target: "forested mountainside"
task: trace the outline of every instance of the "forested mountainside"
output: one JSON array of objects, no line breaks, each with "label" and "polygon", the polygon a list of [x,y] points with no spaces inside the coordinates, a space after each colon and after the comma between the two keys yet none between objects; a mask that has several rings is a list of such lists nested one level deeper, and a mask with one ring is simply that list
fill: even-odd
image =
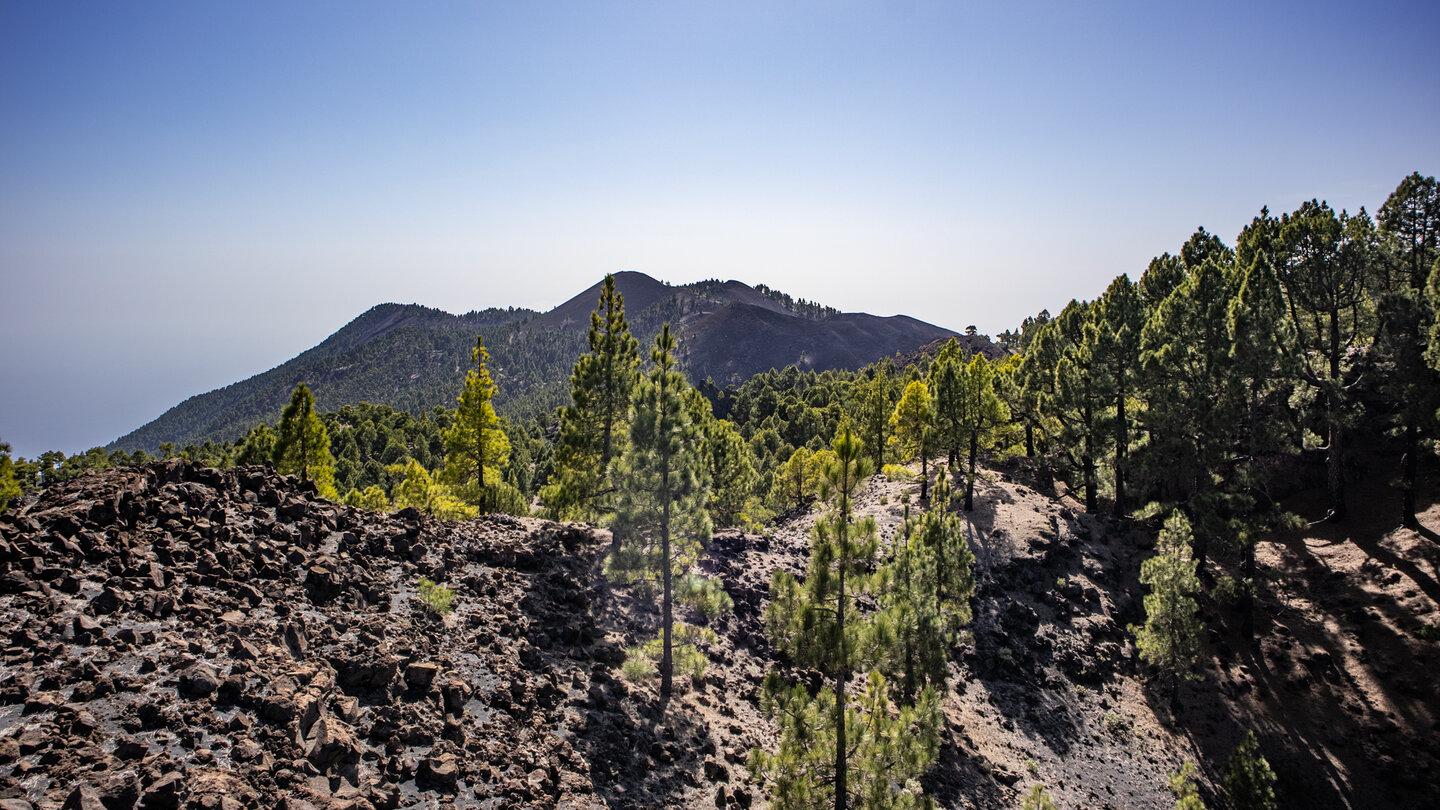
[{"label": "forested mountainside", "polygon": [[[186,400],[149,423],[109,444],[107,450],[155,450],[167,442],[179,447],[234,440],[259,423],[275,421],[295,384],[306,381],[323,412],[369,401],[421,416],[436,407],[451,408],[478,332],[493,357],[491,372],[500,386],[495,403],[501,413],[518,422],[549,414],[566,399],[568,372],[581,352],[599,290],[599,283],[543,315],[524,309],[491,309],[459,316],[416,305],[383,304],[372,308],[315,347],[263,374]],[[648,344],[664,321],[676,324],[685,372],[694,383],[710,378],[721,385],[742,382],[757,373],[794,364],[805,370],[854,369],[901,351],[906,351],[954,333],[910,318],[846,314],[759,285],[753,288],[737,281],[705,281],[674,287],[637,272],[620,272],[614,276],[636,336]],[[732,355],[730,346],[747,346],[742,355]]]}]

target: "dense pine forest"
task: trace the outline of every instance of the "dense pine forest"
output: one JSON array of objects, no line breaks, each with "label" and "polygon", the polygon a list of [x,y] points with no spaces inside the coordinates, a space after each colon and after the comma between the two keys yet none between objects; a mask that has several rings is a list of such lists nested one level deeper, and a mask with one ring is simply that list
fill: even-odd
[{"label": "dense pine forest", "polygon": [[[0,507],[90,472],[177,457],[212,468],[267,464],[330,499],[363,509],[461,520],[496,513],[607,526],[615,539],[605,575],[659,612],[656,634],[631,645],[620,668],[633,681],[655,678],[662,698],[705,676],[710,620],[734,610],[718,573],[699,564],[721,527],[764,536],[777,518],[817,509],[806,571],[774,571],[764,618],[767,639],[787,663],[764,674],[759,705],[778,730],[776,747],[755,747],[743,767],[774,807],[933,807],[924,776],[940,756],[943,695],[977,607],[976,550],[966,523],[996,465],[1027,469],[1119,527],[1154,534],[1154,552],[1134,573],[1145,586],[1142,614],[1125,631],[1150,673],[1153,691],[1177,710],[1208,633],[1197,600],[1207,600],[1248,639],[1260,633],[1256,604],[1277,582],[1256,552],[1260,544],[1306,526],[1355,521],[1355,483],[1373,477],[1390,484],[1385,519],[1440,538],[1419,522],[1440,423],[1440,185],[1419,173],[1406,177],[1376,211],[1336,211],[1319,199],[1278,214],[1265,207],[1230,242],[1201,228],[1182,245],[1118,276],[1091,300],[1055,304],[996,337],[951,338],[854,370],[772,369],[739,382],[686,378],[683,347],[671,329],[686,313],[646,311],[657,323],[632,326],[612,276],[605,279],[585,333],[532,346],[515,327],[529,312],[478,313],[464,339],[465,377],[450,406],[414,413],[411,402],[364,403],[322,413],[305,381],[294,386],[280,420],[186,446],[18,458],[0,453]],[[1223,775],[1212,797],[1233,808],[1276,807],[1275,777],[1253,733],[1212,771]],[[506,393],[494,372],[492,340],[504,340],[504,361],[549,364],[577,349],[579,360],[550,387]],[[854,502],[871,476],[908,485],[898,529],[883,534]],[[834,316],[834,310],[759,286],[776,305],[814,320]],[[1179,808],[1203,807],[1192,764],[1171,779]],[[1287,499],[1306,489],[1324,492],[1323,504],[1297,508]],[[1056,807],[1038,783],[1023,798],[1026,808]],[[1440,627],[1416,624],[1433,641]]]}]

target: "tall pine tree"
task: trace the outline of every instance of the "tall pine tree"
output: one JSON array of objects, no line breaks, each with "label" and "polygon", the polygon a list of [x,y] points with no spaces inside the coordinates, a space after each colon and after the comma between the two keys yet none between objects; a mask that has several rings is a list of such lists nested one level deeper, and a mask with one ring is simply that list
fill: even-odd
[{"label": "tall pine tree", "polygon": [[686,402],[687,383],[677,368],[674,339],[666,322],[657,336],[649,373],[634,389],[629,444],[612,466],[611,475],[617,486],[616,510],[613,531],[620,547],[608,564],[612,574],[622,578],[656,577],[660,578],[662,655],[660,663],[661,693],[668,696],[672,691],[673,579],[693,565],[704,542],[708,541],[712,525],[705,508],[708,495],[708,477],[701,429]]},{"label": "tall pine tree", "polygon": [[273,460],[277,471],[283,474],[297,474],[302,481],[313,482],[322,498],[338,499],[334,481],[334,461],[331,453],[328,433],[315,408],[314,398],[306,384],[302,382],[294,390],[291,401],[283,411],[273,450]]},{"label": "tall pine tree", "polygon": [[751,757],[751,772],[771,786],[773,805],[779,808],[917,807],[925,801],[914,781],[936,757],[940,719],[938,694],[926,686],[915,705],[892,709],[887,682],[879,672],[871,671],[864,691],[853,704],[848,696],[850,679],[865,661],[865,639],[874,637],[872,619],[859,610],[873,583],[878,539],[874,518],[853,519],[853,497],[870,470],[861,442],[847,428],[833,441],[833,456],[823,471],[822,496],[829,501],[829,511],[814,525],[810,563],[803,584],[788,572],[777,571],[771,584],[772,601],[766,613],[767,627],[776,644],[800,662],[826,672],[830,681],[813,695],[801,684],[787,687],[773,671],[766,681],[763,705],[781,726],[780,748],[774,755],[756,748]]},{"label": "tall pine tree", "polygon": [[572,404],[560,409],[560,426],[555,452],[555,473],[541,494],[547,514],[557,519],[595,519],[605,512],[612,488],[608,477],[610,462],[622,453],[627,440],[628,416],[639,363],[638,345],[625,317],[623,296],[616,290],[613,275],[606,275],[596,311],[592,312],[588,339],[589,351],[578,359],[571,376]]},{"label": "tall pine tree", "polygon": [[890,424],[894,440],[903,448],[907,459],[918,455],[922,468],[920,499],[925,500],[928,494],[928,461],[933,450],[935,433],[935,410],[933,401],[925,381],[915,380],[909,383],[891,415]]},{"label": "tall pine tree", "polygon": [[1140,581],[1151,589],[1143,600],[1146,616],[1144,626],[1130,626],[1141,658],[1160,669],[1167,676],[1172,710],[1179,709],[1179,680],[1191,678],[1191,669],[1198,659],[1201,628],[1195,596],[1200,590],[1193,561],[1190,556],[1191,528],[1184,516],[1177,511],[1167,520],[1158,540],[1156,555],[1142,563]]},{"label": "tall pine tree", "polygon": [[487,367],[490,356],[478,334],[471,358],[474,367],[468,370],[453,423],[442,435],[446,456],[443,480],[457,493],[476,506],[483,515],[499,506],[491,500],[511,501],[509,488],[500,478],[500,469],[510,456],[511,448],[492,403],[496,390]]}]

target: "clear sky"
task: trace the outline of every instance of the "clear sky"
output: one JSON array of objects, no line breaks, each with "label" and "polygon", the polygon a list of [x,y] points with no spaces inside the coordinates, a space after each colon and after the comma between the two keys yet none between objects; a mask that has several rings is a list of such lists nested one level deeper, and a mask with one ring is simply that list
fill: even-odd
[{"label": "clear sky", "polygon": [[455,312],[509,305],[549,309],[614,270],[637,270],[676,283],[714,277],[762,283],[845,310],[910,315],[958,330],[971,323],[994,335],[1039,310],[1098,295],[1116,274],[1140,275],[1150,257],[1178,247],[1200,224],[1230,241],[1263,204],[1284,212],[1313,197],[1374,211],[1406,173],[1440,174],[1440,3],[1427,2],[883,2],[543,2],[0,2],[0,436],[22,455],[103,445],[185,398],[264,371],[307,349],[377,302],[416,302]]}]

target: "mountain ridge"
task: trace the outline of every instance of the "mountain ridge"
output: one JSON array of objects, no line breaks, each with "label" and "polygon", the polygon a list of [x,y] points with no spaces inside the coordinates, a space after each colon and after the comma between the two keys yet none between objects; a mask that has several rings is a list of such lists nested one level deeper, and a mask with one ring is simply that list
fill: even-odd
[{"label": "mountain ridge", "polygon": [[[383,303],[369,308],[315,346],[274,367],[235,383],[187,398],[153,420],[111,442],[106,449],[153,450],[168,442],[180,446],[240,438],[254,425],[276,420],[296,383],[306,382],[315,394],[318,408],[327,411],[364,401],[417,413],[454,405],[478,332],[491,355],[490,370],[499,388],[495,402],[501,413],[517,419],[549,414],[567,398],[570,369],[584,349],[587,330],[603,282],[598,282],[545,313],[515,308],[492,308],[458,315],[416,304]],[[638,271],[613,273],[631,328],[644,346],[666,321],[676,325],[684,369],[695,383],[708,378],[721,386],[742,382],[756,373],[795,364],[806,370],[851,369],[958,334],[904,315],[883,317],[860,313],[845,313],[734,280],[708,280],[673,286]]]}]

